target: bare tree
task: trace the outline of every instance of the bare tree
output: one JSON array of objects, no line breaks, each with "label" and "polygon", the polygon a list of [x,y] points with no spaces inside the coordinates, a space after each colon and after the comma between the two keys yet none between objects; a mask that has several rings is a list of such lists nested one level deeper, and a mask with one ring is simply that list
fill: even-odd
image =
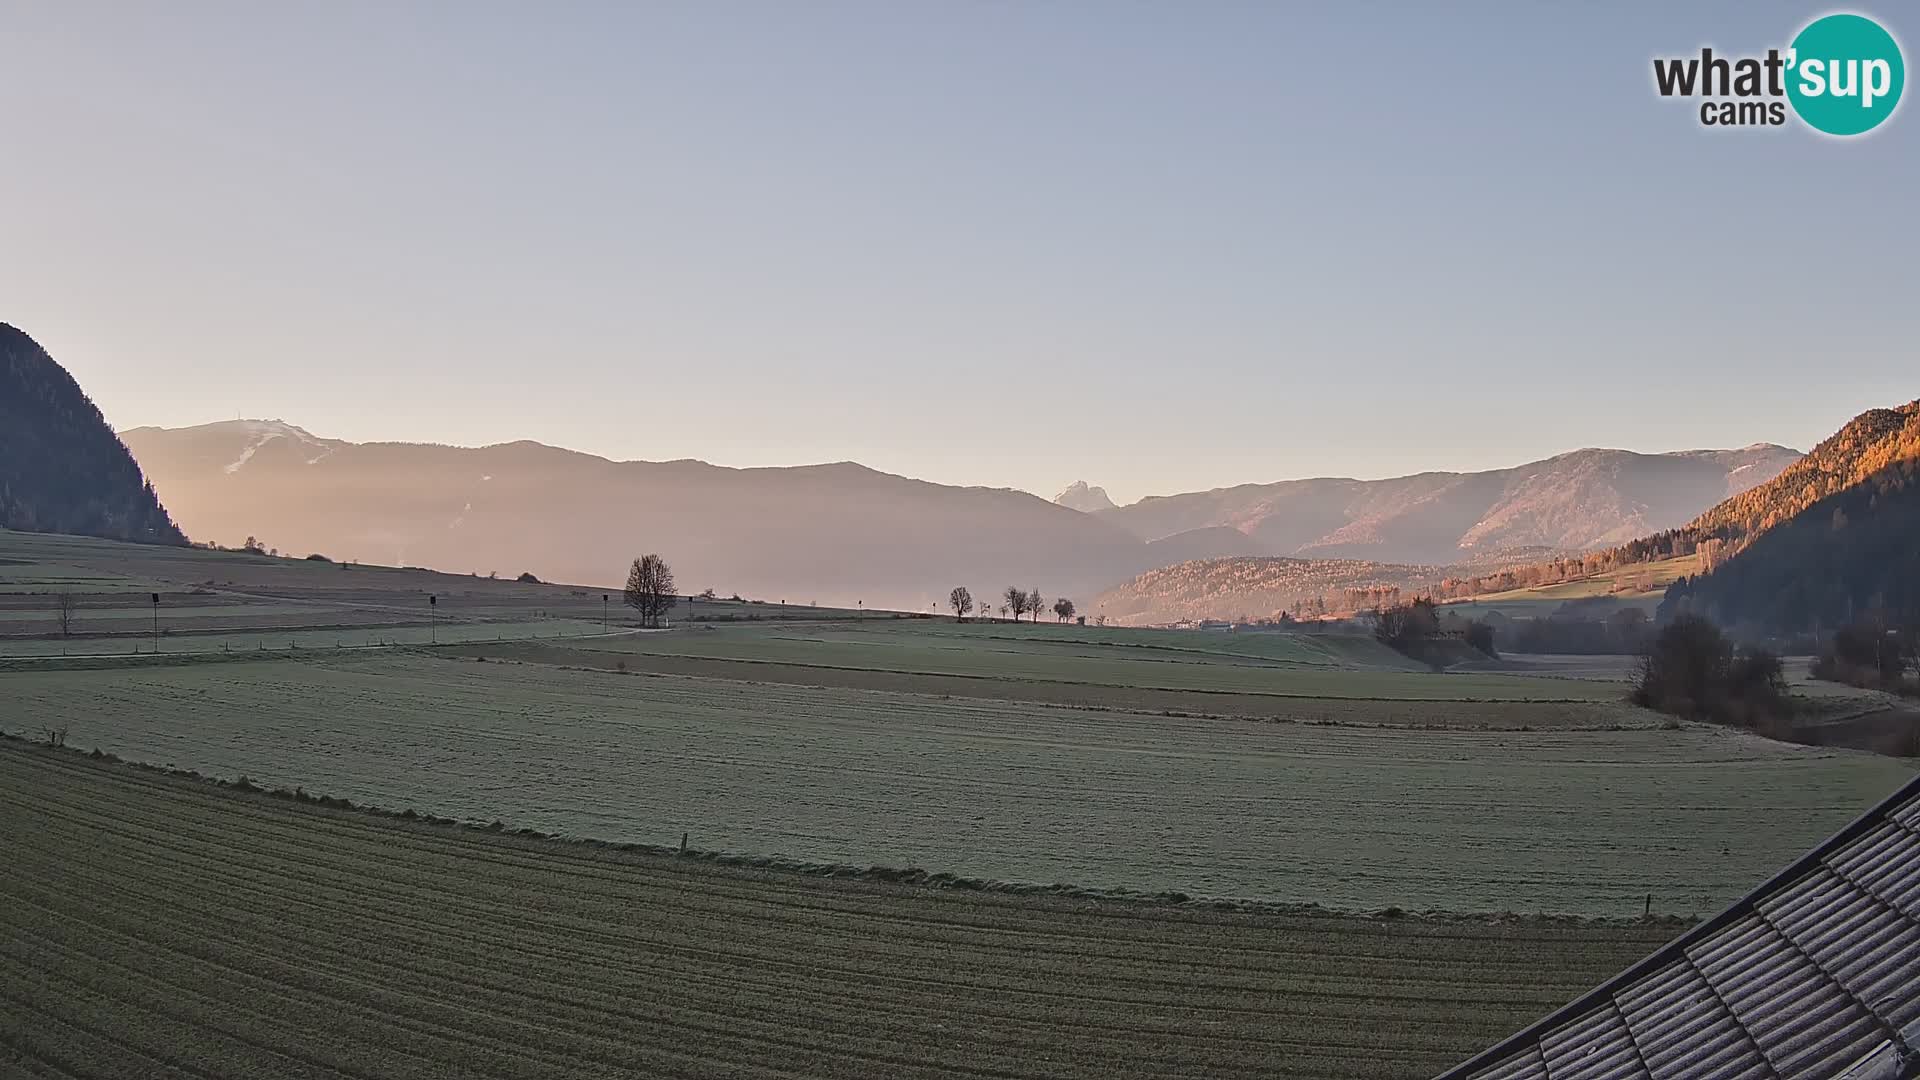
[{"label": "bare tree", "polygon": [[1004,620],[1009,615],[1009,609],[1008,605],[1003,603],[999,607],[999,617]]},{"label": "bare tree", "polygon": [[1015,622],[1028,610],[1029,598],[1027,593],[1017,587],[1009,586],[1004,595],[1006,603],[1003,609],[1003,613],[1010,611]]},{"label": "bare tree", "polygon": [[1044,601],[1039,589],[1035,587],[1027,592],[1027,609],[1031,614],[1034,622],[1037,623],[1039,615],[1042,613]]},{"label": "bare tree", "polygon": [[949,598],[949,605],[953,610],[957,620],[964,620],[974,607],[974,602],[969,590],[963,586],[952,589]]},{"label": "bare tree", "polygon": [[56,618],[59,631],[62,638],[66,638],[71,636],[77,605],[74,595],[70,592],[60,592],[56,598]]},{"label": "bare tree", "polygon": [[1061,623],[1069,622],[1075,615],[1075,605],[1070,599],[1062,598],[1055,602],[1052,609]]},{"label": "bare tree", "polygon": [[626,603],[637,610],[644,628],[658,628],[662,617],[677,603],[674,578],[671,569],[659,554],[651,553],[633,561],[623,597]]}]

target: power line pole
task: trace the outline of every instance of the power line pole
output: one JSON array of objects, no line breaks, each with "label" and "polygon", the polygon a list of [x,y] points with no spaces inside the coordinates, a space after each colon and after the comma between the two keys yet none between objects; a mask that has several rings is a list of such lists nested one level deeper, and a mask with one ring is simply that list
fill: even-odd
[{"label": "power line pole", "polygon": [[430,613],[430,644],[437,644],[437,595],[431,593],[429,597]]},{"label": "power line pole", "polygon": [[158,608],[160,601],[160,595],[157,591],[151,594],[152,610],[152,628],[153,650],[157,654],[159,645],[158,634]]}]

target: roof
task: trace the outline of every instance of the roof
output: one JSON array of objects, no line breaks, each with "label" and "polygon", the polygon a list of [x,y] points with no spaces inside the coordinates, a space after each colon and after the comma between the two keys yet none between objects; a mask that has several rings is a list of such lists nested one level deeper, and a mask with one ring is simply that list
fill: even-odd
[{"label": "roof", "polygon": [[1920,775],[1897,792],[1737,902],[1581,998],[1444,1074],[1438,1080],[1698,1080],[1723,1077],[1744,1080],[1909,1080],[1920,1075]]}]

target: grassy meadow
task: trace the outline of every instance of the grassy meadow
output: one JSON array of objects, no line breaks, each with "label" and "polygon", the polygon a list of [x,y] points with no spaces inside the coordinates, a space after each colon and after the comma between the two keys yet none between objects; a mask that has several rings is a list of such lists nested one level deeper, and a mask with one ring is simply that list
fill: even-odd
[{"label": "grassy meadow", "polygon": [[[1435,673],[1361,635],[1169,631],[954,620],[728,601],[678,607],[672,630],[638,633],[602,589],[0,532],[0,761],[0,831],[11,843],[0,903],[0,1073],[122,1076],[948,1075],[955,1071],[1022,1078],[1156,1074],[1409,1077],[1431,1073],[1585,989],[1676,931],[1678,922],[1632,922],[1650,898],[1657,914],[1704,915],[1731,900],[1903,781],[1913,762],[1673,722],[1627,705],[1619,658],[1540,658]],[[312,805],[82,756],[87,752],[450,820],[435,824]],[[697,859],[606,846],[671,849],[685,836]],[[56,625],[60,594],[76,598],[69,633]],[[153,591],[162,594],[159,653],[150,639]]]}]

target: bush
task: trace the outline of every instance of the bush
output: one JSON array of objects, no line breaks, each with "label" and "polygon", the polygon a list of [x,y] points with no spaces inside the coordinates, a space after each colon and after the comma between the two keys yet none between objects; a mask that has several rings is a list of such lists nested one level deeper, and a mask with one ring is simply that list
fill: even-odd
[{"label": "bush", "polygon": [[1711,621],[1696,615],[1681,615],[1657,633],[1634,678],[1630,698],[1636,704],[1675,716],[1750,729],[1776,729],[1791,717],[1792,709],[1780,657],[1766,650],[1744,647],[1736,649]]},{"label": "bush", "polygon": [[1371,613],[1375,638],[1397,650],[1404,651],[1434,636],[1439,628],[1437,609],[1433,601],[1427,598],[1419,598],[1407,603],[1383,609],[1378,609]]},{"label": "bush", "polygon": [[531,572],[522,572],[516,579],[519,583],[528,584],[541,584],[541,580]]},{"label": "bush", "polygon": [[306,561],[313,561],[329,563],[333,561],[327,556],[321,553],[316,552],[306,556]]},{"label": "bush", "polygon": [[1470,646],[1491,657],[1499,658],[1495,643],[1496,633],[1493,625],[1481,620],[1472,620],[1467,626],[1464,637]]},{"label": "bush", "polygon": [[1811,670],[1813,677],[1868,688],[1882,689],[1910,695],[1920,695],[1920,684],[1906,679],[1908,669],[1920,665],[1920,633],[1890,628],[1884,619],[1869,617],[1840,629],[1817,658]]}]

